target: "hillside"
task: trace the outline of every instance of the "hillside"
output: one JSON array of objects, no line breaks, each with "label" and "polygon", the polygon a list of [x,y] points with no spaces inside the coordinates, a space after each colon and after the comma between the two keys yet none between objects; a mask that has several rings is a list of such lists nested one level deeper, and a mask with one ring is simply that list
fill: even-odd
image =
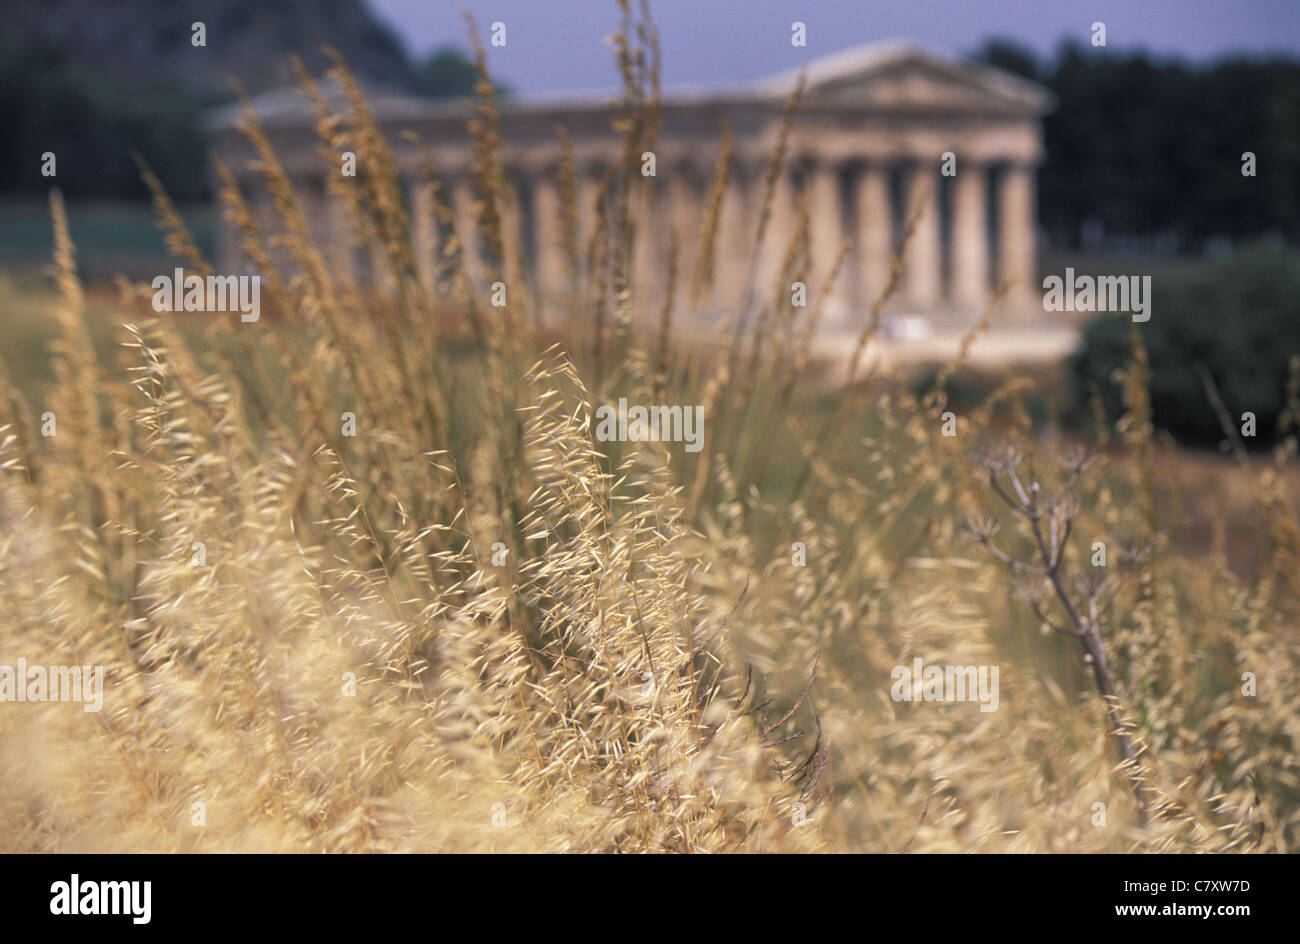
[{"label": "hillside", "polygon": [[[410,73],[406,53],[398,37],[373,16],[362,0],[286,0],[272,4],[256,0],[137,0],[107,4],[97,0],[21,0],[7,5],[7,34],[12,47],[42,56],[50,64],[75,64],[77,69],[114,84],[180,84],[207,98],[231,98],[228,76],[235,76],[253,94],[293,81],[288,53],[299,53],[315,71],[326,62],[319,48],[328,42],[339,48],[355,72],[382,82],[405,84]],[[191,29],[194,22],[206,24],[206,47],[191,44]]]},{"label": "hillside", "polygon": [[[353,73],[371,86],[397,86],[430,96],[465,94],[473,83],[473,69],[456,49],[438,50],[425,62],[412,62],[399,38],[373,16],[363,0],[292,0],[271,4],[254,0],[43,0],[17,0],[6,5],[7,28],[0,34],[0,125],[6,129],[7,147],[0,151],[0,196],[44,196],[54,182],[74,204],[86,199],[143,202],[147,197],[131,152],[142,154],[178,201],[193,203],[210,200],[205,144],[197,120],[206,108],[233,99],[232,76],[252,95],[295,82],[290,55],[297,52],[313,73],[321,73],[329,61],[320,49],[328,43],[341,52]],[[57,178],[41,175],[46,152],[57,156]],[[206,44],[198,48],[191,41],[193,23],[204,23]]]}]

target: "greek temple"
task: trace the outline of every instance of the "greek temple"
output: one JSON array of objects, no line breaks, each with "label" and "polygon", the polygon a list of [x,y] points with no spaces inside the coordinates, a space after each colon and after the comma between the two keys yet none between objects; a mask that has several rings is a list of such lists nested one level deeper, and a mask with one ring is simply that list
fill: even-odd
[{"label": "greek temple", "polygon": [[[732,135],[732,168],[717,210],[712,286],[701,304],[716,314],[738,306],[751,286],[761,297],[781,287],[782,264],[803,204],[807,207],[807,271],[797,273],[810,294],[821,292],[831,266],[845,253],[838,277],[822,303],[824,341],[835,346],[862,324],[887,283],[904,234],[911,227],[899,286],[884,309],[883,340],[923,352],[936,341],[951,344],[980,317],[997,286],[1009,286],[998,307],[992,359],[1052,358],[1067,351],[1074,335],[1044,312],[1037,268],[1036,169],[1043,159],[1041,118],[1053,105],[1046,89],[1008,73],[904,43],[871,43],[810,61],[761,251],[752,253],[767,172],[799,70],[727,86],[664,89],[653,153],[654,181],[635,217],[641,227],[633,270],[641,274],[638,305],[652,311],[662,298],[673,251],[677,251],[678,293],[689,291],[724,129]],[[565,160],[571,165],[580,246],[593,230],[602,180],[610,166],[622,159],[624,142],[610,126],[618,104],[613,96],[520,94],[498,101],[502,148],[511,199],[501,214],[520,250],[519,269],[543,312],[561,314],[572,289],[563,238]],[[367,91],[370,110],[386,136],[404,181],[419,275],[433,289],[441,240],[448,237],[430,207],[420,146],[402,132],[413,132],[433,156],[456,232],[464,236],[467,270],[486,292],[476,224],[469,103]],[[312,104],[299,89],[282,89],[254,98],[253,105],[286,170],[313,234],[355,278],[366,280],[369,264],[365,247],[351,245],[344,202],[326,187],[326,175],[342,173],[321,151]],[[239,130],[240,108],[231,105],[208,115],[207,129],[212,150],[236,175],[258,218],[270,219],[271,201],[253,165],[254,151]],[[224,272],[243,271],[238,235],[225,223],[218,231],[217,265]],[[340,88],[328,82],[321,88],[341,111],[347,107]]]}]

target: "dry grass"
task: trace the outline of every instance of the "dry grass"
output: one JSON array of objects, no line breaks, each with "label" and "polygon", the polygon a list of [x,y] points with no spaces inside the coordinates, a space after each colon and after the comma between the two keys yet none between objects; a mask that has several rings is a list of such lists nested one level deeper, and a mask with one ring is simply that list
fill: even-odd
[{"label": "dry grass", "polygon": [[[610,170],[599,226],[580,235],[570,178],[565,210],[574,318],[563,345],[546,342],[503,223],[511,203],[486,73],[473,119],[484,280],[466,272],[457,238],[444,247],[433,284],[422,284],[392,155],[340,64],[351,107],[334,115],[318,96],[321,146],[376,156],[367,176],[332,182],[383,291],[357,285],[310,237],[286,175],[250,111],[247,130],[276,209],[274,226],[259,223],[229,170],[222,168],[224,209],[263,276],[263,320],[252,326],[222,314],[194,333],[150,312],[148,287],[122,283],[120,348],[107,360],[92,349],[61,202],[55,197],[58,347],[53,381],[41,392],[2,385],[0,588],[7,605],[0,663],[103,664],[109,682],[100,714],[66,704],[0,705],[0,831],[6,851],[1294,851],[1300,831],[1300,646],[1295,635],[1297,519],[1278,483],[1295,450],[1294,438],[1252,480],[1255,536],[1260,564],[1247,580],[1228,567],[1222,516],[1209,561],[1182,553],[1178,516],[1163,513],[1156,491],[1180,501],[1179,470],[1155,459],[1139,335],[1125,386],[1129,412],[1101,461],[1063,483],[1049,469],[1056,442],[1033,432],[1015,378],[941,435],[945,400],[857,370],[836,390],[819,389],[808,372],[808,345],[827,283],[810,280],[811,308],[791,308],[785,287],[811,265],[832,280],[843,248],[806,245],[806,201],[774,284],[753,284],[720,351],[679,344],[673,334],[711,294],[717,227],[729,166],[725,144],[699,230],[675,234],[694,270],[638,273],[633,261],[647,229],[640,161],[658,125],[654,27],[625,8],[616,51],[624,82],[623,161]],[[1107,706],[1067,640],[1045,634],[1031,604],[1043,602],[962,535],[960,522],[998,510],[974,461],[996,427],[998,445],[1012,439],[1043,481],[1067,487],[1074,528],[1060,555],[1063,572],[1086,577],[1094,540],[1151,547],[1098,625],[1116,695]],[[596,442],[591,414],[621,394],[634,402],[705,405],[706,445]],[[890,670],[919,656],[929,664],[1000,665],[1000,708],[891,700]],[[209,269],[150,174],[172,250],[194,271]],[[796,110],[794,101],[768,180],[752,260],[765,254],[772,189]],[[668,302],[658,311],[637,311],[637,280],[669,281]],[[1122,764],[1111,719],[1123,717],[1137,760]],[[512,285],[506,309],[489,306],[483,281]],[[998,540],[1023,556],[1029,532],[1006,525]],[[57,435],[42,436],[37,400],[57,416]],[[341,434],[341,412],[357,414],[357,436]],[[1242,695],[1242,672],[1257,675],[1257,695]],[[863,345],[874,332],[884,297],[863,329]],[[448,340],[453,321],[473,342]],[[429,159],[425,187],[442,189]]]}]

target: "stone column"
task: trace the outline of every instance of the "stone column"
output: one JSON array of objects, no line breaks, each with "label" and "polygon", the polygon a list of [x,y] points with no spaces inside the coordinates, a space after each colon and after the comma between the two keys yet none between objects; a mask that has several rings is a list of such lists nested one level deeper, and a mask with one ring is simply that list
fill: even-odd
[{"label": "stone column", "polygon": [[929,162],[913,165],[909,170],[904,203],[905,225],[915,217],[916,225],[911,238],[907,245],[904,263],[904,282],[905,298],[909,307],[917,313],[929,313],[935,308],[942,295],[942,276],[941,265],[942,253],[940,219],[938,202],[940,184],[937,167]]},{"label": "stone column", "polygon": [[689,303],[699,268],[700,229],[702,222],[695,185],[691,175],[691,169],[685,166],[672,169],[669,176],[661,177],[658,184],[663,194],[662,201],[670,222],[671,232],[670,242],[675,246],[677,271],[675,301],[680,310]]},{"label": "stone column", "polygon": [[371,239],[368,249],[369,265],[366,282],[377,295],[384,296],[391,296],[395,294],[395,286],[393,278],[392,267],[383,241],[377,235]]},{"label": "stone column", "polygon": [[861,168],[856,180],[855,204],[857,251],[857,308],[868,313],[886,287],[892,262],[893,223],[887,168],[883,163],[872,163]]},{"label": "stone column", "polygon": [[658,205],[662,192],[657,177],[644,177],[637,171],[632,181],[630,196],[632,203],[632,220],[635,228],[631,272],[631,281],[634,317],[646,322],[653,321],[657,316],[667,272],[661,267],[659,239],[660,222],[663,215]]},{"label": "stone column", "polygon": [[990,295],[989,272],[988,229],[986,215],[987,168],[967,160],[960,164],[953,185],[951,250],[952,254],[952,302],[963,310],[981,312]]},{"label": "stone column", "polygon": [[548,169],[533,176],[533,213],[532,217],[536,255],[534,262],[535,281],[542,313],[560,315],[571,290],[571,276],[570,265],[564,246],[562,233],[563,227],[560,192],[552,171]]},{"label": "stone column", "polygon": [[651,213],[645,220],[643,235],[646,245],[643,258],[639,257],[638,266],[638,278],[650,278],[655,284],[655,306],[654,317],[659,318],[658,306],[662,303],[667,286],[669,273],[672,213],[670,180],[673,170],[669,165],[660,163],[659,168],[665,172],[653,180],[653,186],[647,190]]},{"label": "stone column", "polygon": [[[769,300],[777,287],[776,281],[781,274],[781,268],[797,221],[796,192],[791,171],[784,166],[775,182],[773,194],[768,207],[769,217],[762,247],[755,291],[755,296],[761,303]],[[789,287],[788,283],[778,287],[782,295],[788,297]],[[760,190],[754,197],[760,202],[765,194]]]},{"label": "stone column", "polygon": [[1029,304],[1038,291],[1036,275],[1037,267],[1035,237],[1035,169],[1030,165],[1011,165],[1003,173],[999,193],[999,257],[998,276],[1001,281],[1014,283],[1010,289],[1008,298],[1009,306],[1021,307]]},{"label": "stone column", "polygon": [[510,287],[510,296],[514,295],[515,289],[514,282],[522,277],[522,201],[517,184],[517,174],[515,168],[510,168],[506,173],[504,200],[498,207],[500,218],[500,234],[502,242],[502,257],[499,261],[498,270],[501,276]]},{"label": "stone column", "polygon": [[470,290],[476,290],[483,276],[477,213],[477,198],[474,192],[472,182],[467,178],[455,179],[451,186],[451,206],[456,234],[461,244],[463,269],[470,283]]},{"label": "stone column", "polygon": [[751,206],[753,196],[748,185],[748,180],[737,174],[734,165],[722,201],[715,257],[714,300],[734,321],[747,293],[750,257],[757,225]]},{"label": "stone column", "polygon": [[408,186],[410,194],[412,243],[417,275],[425,291],[431,295],[437,292],[436,280],[438,247],[436,214],[432,191],[433,183],[418,177],[411,180]]},{"label": "stone column", "polygon": [[[326,257],[336,268],[338,274],[350,280],[356,280],[359,276],[357,238],[346,194],[326,191],[326,215],[331,236],[326,252]],[[355,185],[355,179],[347,179],[346,185]]]},{"label": "stone column", "polygon": [[[818,302],[815,295],[821,288],[832,269],[840,252],[844,232],[841,220],[841,198],[837,165],[830,161],[820,160],[809,169],[809,226],[810,242],[808,271],[803,274],[803,280],[808,286],[810,307]],[[839,295],[838,291],[832,289],[832,295]]]},{"label": "stone column", "polygon": [[593,237],[599,228],[608,227],[607,223],[600,218],[599,209],[600,186],[603,178],[603,169],[592,166],[584,167],[580,164],[577,169],[575,185],[578,208],[578,248],[581,265],[585,266],[589,263]]}]

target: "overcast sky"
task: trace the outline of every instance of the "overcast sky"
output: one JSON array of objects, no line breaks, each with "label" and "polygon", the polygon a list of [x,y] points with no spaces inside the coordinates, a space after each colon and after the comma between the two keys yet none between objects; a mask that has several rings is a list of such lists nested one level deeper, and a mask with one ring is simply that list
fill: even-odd
[{"label": "overcast sky", "polygon": [[[1143,49],[1202,61],[1235,52],[1300,54],[1300,0],[651,0],[651,10],[661,32],[665,84],[691,84],[750,79],[795,66],[809,58],[877,39],[909,39],[950,54],[970,52],[987,36],[1011,37],[1046,55],[1066,36],[1088,42],[1094,20],[1106,23],[1108,49]],[[366,0],[399,33],[417,56],[444,45],[466,46],[462,8],[471,10],[485,34],[494,20],[507,24],[506,47],[489,49],[489,65],[498,79],[517,89],[535,92],[609,87],[615,83],[610,51],[601,41],[616,28],[615,0]],[[791,47],[790,24],[797,19],[808,25],[807,49]]]}]

